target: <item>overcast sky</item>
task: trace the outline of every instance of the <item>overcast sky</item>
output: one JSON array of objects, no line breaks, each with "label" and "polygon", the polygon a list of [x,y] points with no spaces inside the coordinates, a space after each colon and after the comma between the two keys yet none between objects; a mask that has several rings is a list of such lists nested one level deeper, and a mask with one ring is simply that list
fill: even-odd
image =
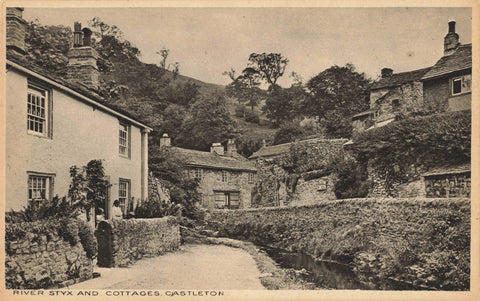
[{"label": "overcast sky", "polygon": [[383,67],[393,68],[395,73],[432,66],[443,55],[443,39],[448,30],[448,20],[453,19],[457,22],[456,29],[462,43],[472,43],[472,21],[470,8],[246,8],[123,8],[65,9],[25,8],[24,17],[27,21],[37,19],[43,24],[61,24],[73,27],[73,21],[79,21],[86,27],[87,21],[97,15],[106,23],[118,26],[124,33],[124,37],[140,49],[142,62],[157,63],[161,58],[154,53],[163,47],[171,49],[167,63],[179,62],[181,74],[207,82],[226,85],[230,80],[221,73],[231,68],[240,71],[246,66],[250,52],[279,52],[290,60],[283,80],[279,81],[280,85],[289,86],[291,81],[288,75],[294,70],[306,81],[332,65],[343,65],[351,61],[358,69],[374,79]]}]

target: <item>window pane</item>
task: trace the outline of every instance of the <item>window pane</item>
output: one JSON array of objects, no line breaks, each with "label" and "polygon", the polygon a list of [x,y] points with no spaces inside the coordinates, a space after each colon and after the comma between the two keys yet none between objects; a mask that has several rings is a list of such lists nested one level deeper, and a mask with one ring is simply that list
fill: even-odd
[{"label": "window pane", "polygon": [[453,94],[457,94],[462,92],[461,87],[461,80],[459,79],[453,81]]}]

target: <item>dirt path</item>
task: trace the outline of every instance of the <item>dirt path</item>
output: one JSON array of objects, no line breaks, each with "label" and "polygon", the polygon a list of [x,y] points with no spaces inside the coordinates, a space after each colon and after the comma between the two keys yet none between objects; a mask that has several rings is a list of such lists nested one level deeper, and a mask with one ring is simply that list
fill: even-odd
[{"label": "dirt path", "polygon": [[243,250],[221,245],[185,245],[183,249],[174,253],[168,253],[159,257],[143,259],[128,268],[101,268],[95,269],[103,275],[98,278],[89,280],[70,287],[70,289],[187,289],[232,290],[251,289],[249,290],[265,289],[261,284],[259,278],[260,274],[252,257]]}]

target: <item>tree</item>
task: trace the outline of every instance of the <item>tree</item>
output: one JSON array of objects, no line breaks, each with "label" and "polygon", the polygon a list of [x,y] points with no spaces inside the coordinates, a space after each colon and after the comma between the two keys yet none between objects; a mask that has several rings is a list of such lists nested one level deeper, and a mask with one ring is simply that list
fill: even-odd
[{"label": "tree", "polygon": [[199,98],[192,106],[190,110],[190,115],[184,122],[180,133],[177,138],[177,144],[183,147],[201,150],[208,150],[212,143],[216,142],[220,142],[233,137],[237,134],[236,125],[232,119],[227,108],[225,100],[222,95],[218,94],[212,96]]},{"label": "tree", "polygon": [[264,107],[262,109],[268,119],[273,122],[274,126],[278,126],[284,122],[293,120],[294,118],[298,116],[300,106],[303,101],[305,97],[305,92],[302,86],[293,86],[286,89],[279,87],[271,91],[269,95],[267,95]]},{"label": "tree", "polygon": [[240,104],[244,103],[251,107],[252,112],[255,106],[258,106],[265,93],[259,88],[261,78],[259,74],[247,68],[237,77],[235,77],[235,71],[232,69],[223,73],[224,75],[228,75],[232,80],[232,82],[226,86],[225,92],[227,96],[236,98]]},{"label": "tree", "polygon": [[56,26],[44,26],[39,23],[38,20],[31,22],[27,22],[27,26],[25,36],[26,50],[34,62],[56,75],[63,76],[66,74],[66,69],[68,62],[67,54],[70,48],[70,45],[73,38],[72,30],[68,27],[60,25]]},{"label": "tree", "polygon": [[277,80],[284,74],[286,67],[288,63],[288,59],[284,57],[279,53],[268,53],[270,54],[263,53],[259,54],[255,53],[251,53],[249,59],[249,67],[243,70],[251,73],[255,73],[259,74],[262,79],[269,85],[269,89],[274,89],[277,85]]},{"label": "tree", "polygon": [[140,53],[139,49],[134,46],[128,41],[123,38],[123,33],[117,26],[104,23],[99,17],[95,17],[89,21],[89,25],[92,29],[94,38],[92,41],[92,45],[99,54],[99,58],[97,61],[97,65],[102,72],[111,72],[114,67],[114,60],[118,61],[127,60],[133,60],[138,61],[138,57]]},{"label": "tree", "polygon": [[299,140],[305,133],[304,129],[302,128],[298,122],[287,122],[283,124],[282,125],[275,133],[273,141],[273,145],[277,145],[279,144],[293,142]]},{"label": "tree", "polygon": [[166,60],[169,54],[169,52],[170,50],[163,47],[162,49],[156,52],[156,54],[159,54],[162,58],[159,64],[160,68],[166,69]]},{"label": "tree", "polygon": [[182,206],[182,215],[194,219],[197,209],[195,204],[201,201],[201,197],[197,190],[198,182],[189,176],[187,169],[185,167],[185,158],[183,158],[168,148],[149,148],[149,170],[169,189],[171,201]]},{"label": "tree", "polygon": [[320,124],[324,126],[326,131],[326,135],[330,137],[350,137],[351,133],[351,116],[369,108],[369,89],[371,84],[371,80],[367,78],[365,74],[356,72],[354,64],[347,64],[343,67],[333,66],[323,71],[308,81],[306,85],[309,94],[304,103],[303,108],[304,114],[308,116],[318,116],[320,119]]}]

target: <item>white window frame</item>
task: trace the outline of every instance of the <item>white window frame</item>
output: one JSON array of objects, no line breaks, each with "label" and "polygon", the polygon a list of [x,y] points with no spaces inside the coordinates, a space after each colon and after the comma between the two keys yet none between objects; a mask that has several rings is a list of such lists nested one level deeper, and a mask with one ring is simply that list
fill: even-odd
[{"label": "white window frame", "polygon": [[193,171],[193,175],[195,179],[201,180],[203,176],[203,172],[202,168],[194,168]]},{"label": "white window frame", "polygon": [[123,178],[119,178],[118,191],[118,200],[122,209],[123,214],[127,214],[127,210],[129,206],[129,202],[131,199],[131,180],[129,179]]},{"label": "white window frame", "polygon": [[130,158],[130,136],[131,130],[130,125],[124,122],[120,121],[119,122],[119,137],[118,135],[119,141],[119,155],[126,158]]},{"label": "white window frame", "polygon": [[251,172],[249,172],[248,175],[248,183],[252,184],[253,182],[254,184],[255,178],[255,173]]},{"label": "white window frame", "polygon": [[[32,172],[30,171],[26,173],[28,174],[27,183],[27,196],[28,202],[32,202],[38,204],[43,201],[48,201],[52,200],[53,193],[54,189],[54,179],[55,175],[50,173],[46,173]],[[38,198],[37,193],[42,194],[42,190],[44,195]]]},{"label": "white window frame", "polygon": [[[461,94],[471,93],[471,90],[472,78],[471,74],[466,74],[468,75],[464,75],[452,78],[451,83],[451,95],[454,96],[463,95]],[[470,86],[468,90],[464,90],[464,84],[463,84],[466,77],[469,77],[470,79]],[[461,91],[457,93],[454,93],[454,85],[456,81],[460,81],[460,89]]]},{"label": "white window frame", "polygon": [[[27,134],[43,137],[50,137],[51,112],[50,99],[50,91],[37,85],[28,82],[27,95]],[[42,129],[38,130],[41,125]],[[35,126],[37,126],[37,130],[35,130]]]},{"label": "white window frame", "polygon": [[228,181],[228,172],[226,170],[222,170],[222,182],[227,183]]}]

